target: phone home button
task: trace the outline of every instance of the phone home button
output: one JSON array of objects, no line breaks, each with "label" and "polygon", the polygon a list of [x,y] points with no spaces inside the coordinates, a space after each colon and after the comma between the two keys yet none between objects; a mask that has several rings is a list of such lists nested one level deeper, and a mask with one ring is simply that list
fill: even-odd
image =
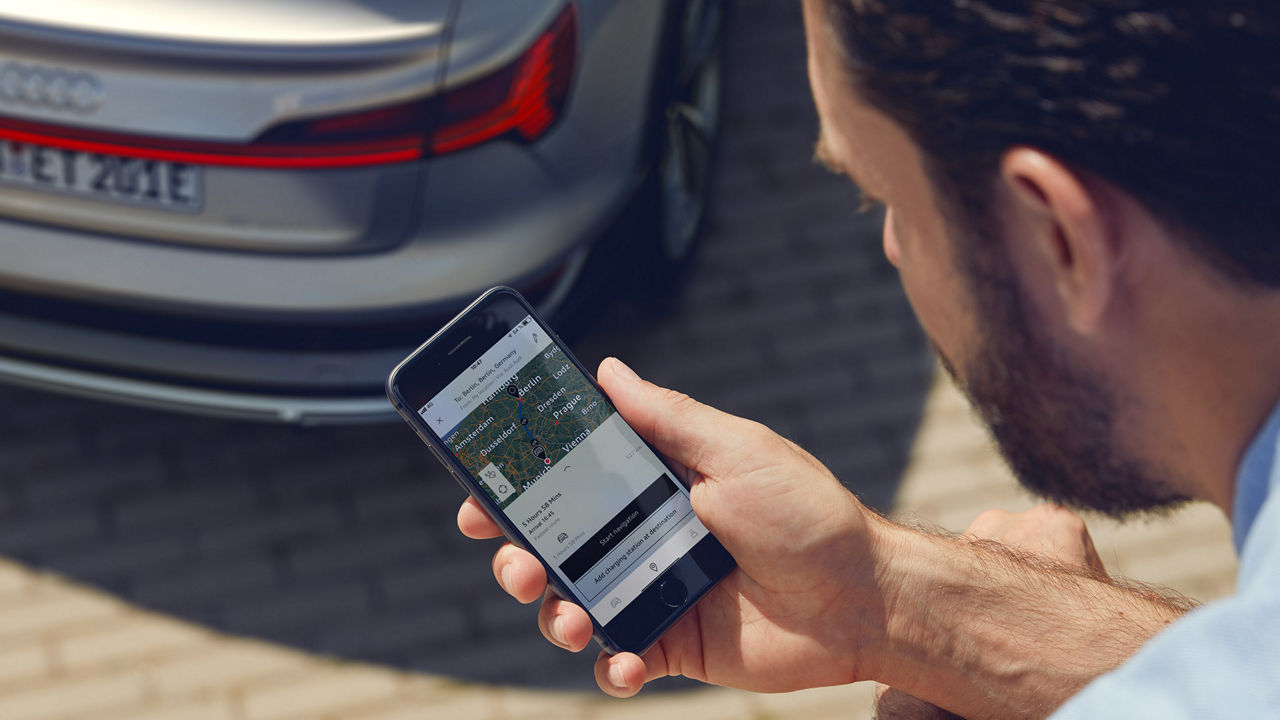
[{"label": "phone home button", "polygon": [[688,596],[686,587],[681,581],[674,579],[668,579],[660,583],[658,590],[658,594],[663,603],[673,608],[682,606],[686,601]]}]

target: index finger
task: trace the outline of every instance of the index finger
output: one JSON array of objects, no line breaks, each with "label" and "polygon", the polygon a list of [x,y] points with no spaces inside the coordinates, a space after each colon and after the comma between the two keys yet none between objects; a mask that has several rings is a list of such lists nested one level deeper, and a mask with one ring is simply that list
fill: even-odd
[{"label": "index finger", "polygon": [[473,497],[469,497],[462,503],[457,516],[457,524],[463,535],[473,539],[488,539],[498,537],[502,535],[500,528],[487,514]]}]

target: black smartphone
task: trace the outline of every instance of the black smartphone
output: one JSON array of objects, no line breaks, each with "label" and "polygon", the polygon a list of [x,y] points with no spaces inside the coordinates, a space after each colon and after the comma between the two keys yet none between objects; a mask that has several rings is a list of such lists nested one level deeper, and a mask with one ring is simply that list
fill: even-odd
[{"label": "black smartphone", "polygon": [[540,558],[554,591],[585,608],[595,624],[595,639],[609,652],[643,652],[735,566],[733,559],[692,512],[688,488],[621,417],[593,379],[517,291],[502,286],[486,292],[394,369],[386,384],[392,404],[469,494],[476,498],[512,541]]}]

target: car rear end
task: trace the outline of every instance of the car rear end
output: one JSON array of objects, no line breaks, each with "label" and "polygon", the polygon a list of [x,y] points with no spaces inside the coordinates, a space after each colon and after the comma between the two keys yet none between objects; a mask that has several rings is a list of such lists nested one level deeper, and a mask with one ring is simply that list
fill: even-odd
[{"label": "car rear end", "polygon": [[[660,10],[648,2],[583,4],[544,0],[515,3],[387,0],[131,2],[126,8],[86,0],[0,11],[0,376],[10,381],[160,407],[304,423],[390,418],[380,387],[388,368],[482,288],[503,282],[523,289],[545,310],[555,311],[586,259],[593,239],[609,226],[633,189],[646,112],[644,93],[620,92],[614,82],[647,84]],[[583,56],[606,48],[626,51],[606,74],[583,63]]]}]

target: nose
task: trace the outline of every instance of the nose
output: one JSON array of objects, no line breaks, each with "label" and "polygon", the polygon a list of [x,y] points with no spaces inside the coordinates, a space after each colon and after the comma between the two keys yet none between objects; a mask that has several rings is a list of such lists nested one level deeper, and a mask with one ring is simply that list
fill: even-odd
[{"label": "nose", "polygon": [[894,225],[892,209],[887,209],[886,211],[882,229],[882,237],[883,249],[886,257],[892,265],[899,268],[900,251]]}]

